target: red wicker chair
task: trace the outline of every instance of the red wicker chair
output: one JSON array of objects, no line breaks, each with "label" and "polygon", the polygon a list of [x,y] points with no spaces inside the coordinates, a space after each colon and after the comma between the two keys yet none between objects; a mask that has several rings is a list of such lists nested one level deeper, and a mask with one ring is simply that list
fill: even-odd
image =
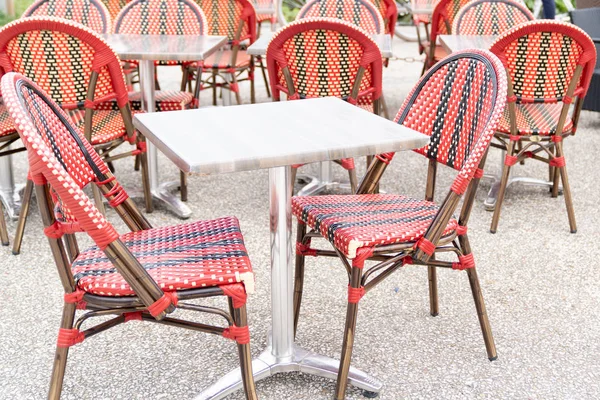
[{"label": "red wicker chair", "polygon": [[431,66],[444,57],[448,54],[441,45],[437,45],[437,38],[439,35],[452,33],[452,25],[456,16],[461,8],[472,0],[440,0],[435,7],[431,19],[431,30],[428,41],[420,43],[420,47],[423,48],[426,55],[423,68],[423,73]]},{"label": "red wicker chair", "polygon": [[369,34],[382,34],[386,29],[381,15],[375,6],[368,0],[312,0],[305,4],[296,17],[297,20],[309,17],[330,17],[346,21],[360,27]]},{"label": "red wicker chair", "polygon": [[[172,35],[207,35],[207,21],[203,12],[193,0],[132,0],[124,7],[115,19],[114,29],[117,34]],[[156,109],[160,111],[166,111],[188,109],[195,106],[195,100],[191,93],[183,91],[166,91],[158,90],[155,95],[156,103]],[[168,65],[181,66],[184,73],[184,80],[187,80],[188,67],[192,62],[168,61],[157,61],[155,65]],[[132,93],[130,98],[132,109],[141,110],[142,106],[140,92]],[[127,61],[132,64],[136,64],[136,61]]]},{"label": "red wicker chair", "polygon": [[26,9],[21,17],[42,16],[50,16],[62,18],[74,21],[80,23],[94,31],[100,33],[109,33],[112,29],[112,18],[108,10],[100,0],[81,0],[77,1],[67,0],[37,0]]},{"label": "red wicker chair", "polygon": [[[250,80],[251,103],[255,103],[254,72],[255,66],[254,57],[249,55],[244,48],[253,43],[257,37],[257,30],[256,13],[250,0],[196,0],[206,15],[209,35],[218,35],[229,37],[229,46],[215,53],[200,63],[195,63],[189,67],[190,77],[195,71],[197,76],[195,96],[198,100],[200,91],[207,86],[212,88],[214,106],[217,101],[217,88],[223,88],[232,91],[235,95],[237,104],[241,104],[241,99],[238,82]],[[206,79],[202,78],[202,73],[211,73],[210,77]],[[241,77],[246,74],[246,78]]]},{"label": "red wicker chair", "polygon": [[[378,115],[382,90],[382,63],[380,50],[365,31],[345,21],[331,18],[306,18],[295,21],[277,32],[273,37],[267,49],[267,65],[273,100],[279,102],[282,92],[286,94],[288,100],[331,96],[341,98]],[[353,158],[336,161],[349,172],[352,193],[356,192],[357,182],[356,173]],[[292,167],[293,176],[291,181],[295,183],[295,175],[299,164]]]},{"label": "red wicker chair", "polygon": [[518,24],[534,20],[534,17],[527,7],[517,1],[507,0],[477,0],[467,4],[461,8],[454,21],[452,30],[454,34],[461,35],[498,35]]},{"label": "red wicker chair", "polygon": [[[11,73],[2,78],[1,87],[8,112],[17,123],[17,129],[27,149],[31,176],[34,182],[47,237],[64,287],[63,315],[59,331],[49,394],[50,399],[60,399],[69,348],[101,332],[129,321],[148,321],[220,335],[236,341],[247,399],[256,399],[253,380],[245,302],[253,287],[253,274],[237,219],[229,217],[168,227],[152,228],[132,202],[98,155],[64,113],[35,83],[19,74]],[[82,189],[92,183],[99,188],[130,229],[130,233],[120,235],[94,206]],[[166,316],[178,309],[204,312],[225,318],[226,327],[209,325]],[[185,302],[189,300],[215,296],[228,296],[230,312]],[[97,245],[79,253],[74,232],[86,232]],[[111,318],[86,329],[82,327],[98,316]],[[77,309],[88,311],[75,320]]]},{"label": "red wicker chair", "polygon": [[395,0],[370,0],[376,7],[379,11],[384,21],[385,29],[385,33],[389,34],[393,37],[394,35],[396,23],[398,16],[398,11],[397,6]]},{"label": "red wicker chair", "polygon": [[[335,399],[344,399],[352,352],[359,299],[398,268],[408,264],[428,265],[430,287],[431,315],[438,315],[437,282],[436,268],[446,268],[467,271],[489,359],[494,360],[497,355],[467,235],[467,225],[489,145],[505,105],[506,79],[500,61],[488,51],[469,50],[456,53],[442,60],[430,69],[414,88],[397,114],[396,122],[431,136],[430,144],[416,151],[429,159],[429,174],[427,182],[425,200],[390,194],[373,194],[383,172],[393,157],[393,153],[378,155],[370,166],[357,195],[293,197],[292,211],[298,220],[294,309],[296,328],[299,315],[303,289],[305,256],[340,257],[349,277],[347,317]],[[439,205],[433,202],[437,163],[449,166],[459,171],[444,201]],[[311,246],[311,238],[324,237],[333,245],[335,251],[318,249]],[[436,260],[436,253],[453,253],[458,257],[456,262]],[[466,193],[459,219],[452,217],[464,193]],[[377,261],[376,265],[366,268],[365,261]]]},{"label": "red wicker chair", "polygon": [[[508,104],[498,127],[496,138],[501,143],[497,146],[507,151],[497,202],[490,229],[492,233],[496,232],[511,166],[530,158],[549,164],[550,179],[553,183],[552,196],[557,197],[559,188],[559,178],[562,182],[571,233],[577,232],[576,223],[567,173],[562,141],[567,137],[575,134],[582,105],[595,67],[596,53],[593,41],[585,32],[573,25],[556,21],[543,20],[525,23],[508,30],[495,43],[491,49],[501,60],[509,77]],[[570,106],[574,103],[573,112],[569,112]]]},{"label": "red wicker chair", "polygon": [[116,18],[119,13],[131,0],[102,0],[102,1],[108,10],[113,20],[116,19]]},{"label": "red wicker chair", "polygon": [[[86,137],[108,163],[124,157],[139,156],[142,162],[142,178],[147,210],[152,211],[152,198],[149,190],[144,139],[137,136],[132,121],[132,116],[120,61],[114,52],[98,34],[78,23],[52,17],[31,17],[12,22],[0,30],[0,76],[9,72],[19,72],[31,77],[66,110],[79,128],[83,130]],[[33,183],[27,182],[13,253],[19,251]],[[4,129],[0,136],[7,140],[16,140],[17,136],[11,124],[12,131]],[[125,142],[136,146],[134,150],[113,154]],[[100,192],[94,191],[99,208],[103,208]],[[116,109],[100,109],[109,101],[114,103]],[[6,113],[6,109],[0,109],[0,113]]]},{"label": "red wicker chair", "polygon": [[[257,14],[257,22],[260,29],[262,22],[269,21],[274,26],[277,22],[277,16],[276,12],[271,14]],[[265,6],[273,6],[276,0],[253,0],[252,4],[256,7]]]}]

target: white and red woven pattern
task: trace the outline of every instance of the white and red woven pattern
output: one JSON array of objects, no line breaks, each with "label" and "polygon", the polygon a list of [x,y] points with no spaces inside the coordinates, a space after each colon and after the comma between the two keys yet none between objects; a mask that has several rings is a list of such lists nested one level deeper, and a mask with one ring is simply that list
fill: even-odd
[{"label": "white and red woven pattern", "polygon": [[98,33],[109,33],[112,28],[112,18],[108,10],[100,0],[39,0],[30,5],[27,10],[23,13],[22,17],[41,16],[52,16],[74,21],[80,23]]},{"label": "white and red woven pattern", "polygon": [[469,3],[461,8],[454,21],[452,29],[453,34],[460,35],[498,35],[519,24],[534,20],[534,16],[525,5],[513,0],[477,0]]},{"label": "white and red woven pattern", "polygon": [[[232,216],[209,221],[199,221],[187,224],[128,233],[119,237],[122,241],[164,291],[173,291],[226,285],[245,281],[247,292],[252,288],[253,278],[252,269],[237,219]],[[101,249],[94,247],[81,253],[74,262],[72,270],[78,287],[86,292],[104,296],[127,296],[135,294]]]},{"label": "white and red woven pattern", "polygon": [[[400,195],[384,194],[375,195],[359,195],[297,196],[292,199],[292,213],[309,227],[318,231],[348,258],[352,259],[356,257],[356,250],[365,247],[372,247],[393,244],[415,242],[423,236],[439,209],[437,204]],[[451,219],[443,234],[448,235],[454,231],[458,223],[455,219]]]},{"label": "white and red woven pattern", "polygon": [[[559,119],[563,107],[563,103],[526,103],[516,105],[516,112],[517,134],[522,135],[538,135],[542,136],[555,135]],[[496,131],[510,135],[510,113],[506,107]],[[563,128],[563,134],[571,133],[573,128],[573,119],[568,115]]]},{"label": "white and red woven pattern", "polygon": [[369,0],[374,4],[378,10],[384,21],[385,27],[385,32],[393,36],[394,34],[396,23],[398,16],[398,11],[397,6],[395,0]]},{"label": "white and red woven pattern", "polygon": [[13,121],[12,121],[4,104],[0,102],[0,138],[14,133],[16,132]]},{"label": "white and red woven pattern", "polygon": [[207,19],[197,3],[191,0],[133,0],[124,7],[115,19],[115,33],[126,34],[165,35],[205,35],[207,31]]},{"label": "white and red woven pattern", "polygon": [[[156,111],[172,111],[189,109],[193,107],[194,103],[194,99],[192,94],[188,92],[177,91],[173,90],[160,90],[155,92]],[[129,95],[130,105],[133,112],[142,110],[141,92],[130,92]]]},{"label": "white and red woven pattern", "polygon": [[[122,114],[119,110],[95,110],[92,117],[92,130],[91,143],[95,145],[107,143],[122,137],[127,134]],[[80,130],[84,130],[85,120],[85,110],[76,109],[67,111],[75,124]]]},{"label": "white and red woven pattern", "polygon": [[296,17],[298,19],[313,17],[327,17],[334,18],[346,21],[360,27],[370,34],[380,34],[385,32],[385,26],[381,15],[375,5],[368,0],[312,0],[305,4]]},{"label": "white and red woven pattern", "polygon": [[[201,64],[204,70],[209,70],[214,68],[218,69],[241,68],[247,68],[250,66],[251,56],[244,50],[238,50],[235,61],[235,65],[231,65],[234,63],[232,56],[234,52],[230,49],[223,49],[212,54],[204,60]],[[197,64],[192,64],[190,68],[194,68]]]},{"label": "white and red woven pattern", "polygon": [[[257,35],[256,28],[256,14],[253,6],[250,0],[196,0],[202,10],[203,10],[207,20],[209,35],[215,35],[226,36],[232,41],[240,41],[249,40],[252,44],[256,39]],[[238,30],[241,20],[243,24],[238,37]]]},{"label": "white and red woven pattern", "polygon": [[[257,14],[257,22],[260,23],[265,21],[269,21],[273,24],[277,22],[277,15],[274,13],[270,14]],[[278,0],[253,0],[253,4],[255,8],[262,7],[274,7],[274,3]]]},{"label": "white and red woven pattern", "polygon": [[103,3],[106,7],[112,19],[114,20],[124,6],[132,0],[102,0]]}]

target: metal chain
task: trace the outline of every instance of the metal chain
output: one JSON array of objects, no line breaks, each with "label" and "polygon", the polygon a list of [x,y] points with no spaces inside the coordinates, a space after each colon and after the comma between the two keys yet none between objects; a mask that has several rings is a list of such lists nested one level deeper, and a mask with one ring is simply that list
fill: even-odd
[{"label": "metal chain", "polygon": [[420,57],[409,57],[411,56],[405,57],[394,56],[389,59],[392,61],[402,61],[408,63],[413,63],[417,62],[421,63],[424,62],[424,58]]}]

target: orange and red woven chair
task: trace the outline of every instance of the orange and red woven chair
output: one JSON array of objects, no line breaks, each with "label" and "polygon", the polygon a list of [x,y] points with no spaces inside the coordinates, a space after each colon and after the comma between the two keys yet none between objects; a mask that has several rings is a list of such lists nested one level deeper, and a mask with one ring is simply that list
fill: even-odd
[{"label": "orange and red woven chair", "polygon": [[461,8],[472,0],[440,0],[435,6],[431,19],[431,30],[428,41],[419,44],[423,48],[426,55],[423,68],[423,73],[431,66],[448,54],[442,46],[437,44],[437,36],[445,34],[451,34],[454,20]]},{"label": "orange and red woven chair", "polygon": [[[273,101],[279,101],[283,92],[291,100],[331,96],[341,98],[371,112],[379,114],[382,89],[382,62],[380,49],[364,30],[348,22],[332,18],[305,18],[293,22],[277,32],[273,37],[267,49],[267,64]],[[357,180],[353,158],[335,161],[348,171],[353,194],[356,190]],[[292,166],[293,177],[290,181],[295,182],[296,170],[302,165]]]},{"label": "orange and red woven chair", "polygon": [[[378,155],[371,164],[356,195],[298,196],[292,198],[292,212],[298,219],[296,254],[294,313],[297,327],[302,297],[306,256],[338,257],[344,266],[349,279],[347,315],[335,399],[344,399],[353,347],[359,301],[362,297],[395,271],[408,264],[428,266],[429,272],[431,315],[438,315],[437,280],[436,268],[466,270],[471,287],[489,359],[494,360],[497,355],[467,233],[467,226],[488,148],[506,101],[506,80],[502,65],[494,55],[486,51],[468,50],[456,53],[442,60],[431,68],[412,90],[397,115],[395,122],[431,136],[429,144],[416,151],[429,159],[428,176],[424,200],[393,194],[373,194],[383,172],[393,157],[393,153]],[[438,164],[448,166],[459,172],[441,205],[434,202],[435,178]],[[314,247],[310,240],[321,236],[329,241],[335,250],[325,250]],[[453,216],[464,194],[465,199],[458,219]],[[447,260],[452,253],[456,261],[443,261],[435,256],[442,253],[448,254],[441,259]],[[366,261],[375,261],[375,265],[367,266]]]},{"label": "orange and red woven chair", "polygon": [[[12,22],[0,30],[0,76],[9,72],[19,72],[34,79],[60,106],[66,110],[79,128],[84,131],[85,136],[109,164],[118,159],[133,156],[140,157],[142,168],[142,180],[147,210],[152,211],[152,201],[149,189],[144,139],[137,136],[133,125],[126,87],[120,61],[114,52],[98,34],[78,23],[53,17],[29,17]],[[33,186],[29,180],[26,187],[13,253],[19,252],[26,217]],[[136,146],[133,150],[115,153],[125,143]],[[99,208],[103,207],[100,192],[94,191]],[[10,131],[5,123],[3,130],[5,139],[10,138]],[[114,105],[114,109],[103,109],[108,102]],[[11,123],[12,137],[16,135],[14,127]],[[11,122],[5,116],[0,120]]]},{"label": "orange and red woven chair", "polygon": [[120,11],[124,8],[126,4],[130,2],[132,0],[102,0],[102,1],[106,7],[110,14],[112,19],[115,20]]},{"label": "orange and red woven chair", "polygon": [[21,17],[42,16],[51,16],[70,20],[80,23],[94,31],[102,34],[109,33],[112,29],[112,18],[108,10],[100,0],[80,0],[76,1],[70,0],[37,0],[26,9]]},{"label": "orange and red woven chair", "polygon": [[[203,12],[193,0],[133,0],[124,7],[115,19],[114,30],[117,34],[169,35],[207,35],[207,21]],[[167,111],[188,109],[195,106],[195,100],[192,94],[184,91],[159,90],[155,92],[156,111]],[[187,80],[186,73],[191,62],[171,61],[156,61],[156,65],[163,65],[180,66],[184,72],[184,79]],[[141,92],[135,92],[130,95],[131,106],[135,110],[142,110]],[[136,64],[133,60],[127,63]]]},{"label": "orange and red woven chair", "polygon": [[369,34],[382,34],[386,29],[382,17],[377,8],[368,0],[311,0],[305,4],[296,17],[297,20],[310,17],[327,17],[334,18],[346,21],[360,27]]},{"label": "orange and red woven chair", "polygon": [[[200,63],[195,63],[188,68],[191,77],[195,71],[197,77],[195,92],[195,97],[199,99],[200,91],[209,86],[212,90],[214,106],[217,102],[217,88],[229,90],[234,93],[237,103],[241,104],[239,82],[250,81],[251,104],[255,102],[254,73],[255,66],[254,57],[247,54],[246,47],[254,43],[257,37],[257,30],[256,13],[250,0],[196,0],[206,15],[209,35],[219,35],[229,37],[229,44]],[[204,79],[202,73],[210,73],[210,78]],[[182,89],[186,83],[182,82]]]},{"label": "orange and red woven chair", "polygon": [[[64,290],[64,302],[48,399],[60,399],[69,351],[71,347],[104,331],[130,321],[148,321],[222,336],[236,342],[247,400],[256,398],[253,379],[246,310],[246,298],[253,288],[253,274],[237,219],[229,217],[168,227],[152,228],[132,202],[106,165],[63,110],[37,85],[22,75],[11,73],[2,77],[1,88],[6,106],[27,149],[31,177],[34,182],[44,226]],[[88,198],[82,189],[91,184],[99,188],[132,232],[120,235]],[[206,313],[223,318],[224,326],[210,325],[168,316],[179,309]],[[229,312],[216,308],[187,302],[187,300],[226,295],[229,303]],[[75,232],[85,232],[97,245],[79,253]],[[103,317],[103,321],[88,327],[96,317]],[[88,310],[77,318],[77,310]]]},{"label": "orange and red woven chair", "polygon": [[452,30],[453,34],[460,35],[498,35],[519,24],[534,20],[534,16],[527,7],[517,1],[507,0],[477,0],[469,3],[461,8],[454,21]]},{"label": "orange and red woven chair", "polygon": [[499,124],[496,136],[500,148],[507,151],[500,186],[490,231],[496,233],[511,168],[515,164],[530,159],[548,163],[553,197],[557,197],[559,189],[559,179],[562,183],[571,233],[577,230],[562,141],[566,138],[575,134],[583,102],[595,67],[596,53],[593,41],[585,32],[573,25],[556,21],[543,20],[525,23],[508,30],[495,42],[491,49],[503,63],[509,78],[508,105]]},{"label": "orange and red woven chair", "polygon": [[[275,26],[278,18],[276,13],[270,13],[266,14],[257,14],[257,20],[259,31],[263,22],[269,21],[272,26]],[[261,7],[274,7],[275,0],[253,0],[253,4],[256,8]]]},{"label": "orange and red woven chair", "polygon": [[398,11],[397,6],[395,0],[369,0],[374,4],[378,10],[384,21],[385,29],[385,33],[389,34],[393,37],[395,32],[396,22],[398,18]]}]

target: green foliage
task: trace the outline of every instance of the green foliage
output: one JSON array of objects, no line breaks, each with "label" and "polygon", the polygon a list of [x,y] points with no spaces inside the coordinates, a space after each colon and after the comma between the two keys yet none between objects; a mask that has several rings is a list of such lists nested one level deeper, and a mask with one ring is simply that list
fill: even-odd
[{"label": "green foliage", "polygon": [[0,27],[10,22],[15,19],[19,18],[22,14],[35,0],[14,0],[15,12],[15,17],[10,17],[0,12]]}]

